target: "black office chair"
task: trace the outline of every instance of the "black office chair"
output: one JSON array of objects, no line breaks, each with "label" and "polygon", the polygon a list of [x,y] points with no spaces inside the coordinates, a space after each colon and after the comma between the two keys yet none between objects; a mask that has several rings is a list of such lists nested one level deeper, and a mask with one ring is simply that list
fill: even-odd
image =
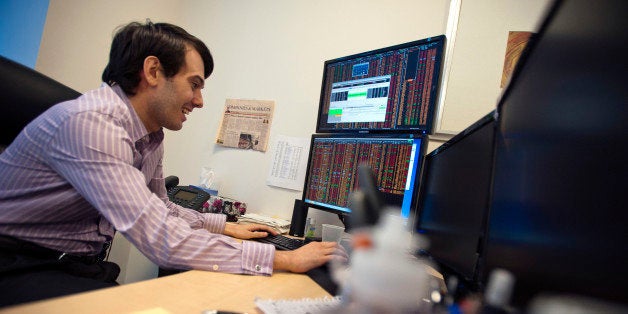
[{"label": "black office chair", "polygon": [[0,122],[0,128],[3,130],[0,133],[0,152],[9,145],[24,127],[37,116],[55,104],[67,100],[74,99],[82,94],[34,70],[4,57],[0,56],[0,103],[1,107]]}]

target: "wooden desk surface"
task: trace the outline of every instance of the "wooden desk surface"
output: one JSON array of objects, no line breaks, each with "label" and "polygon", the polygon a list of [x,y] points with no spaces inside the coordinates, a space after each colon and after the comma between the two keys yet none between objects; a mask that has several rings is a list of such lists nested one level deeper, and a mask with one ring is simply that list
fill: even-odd
[{"label": "wooden desk surface", "polygon": [[227,274],[201,271],[189,271],[180,274],[89,292],[0,309],[0,314],[17,313],[23,314],[34,313],[58,313],[62,314],[77,313],[123,313],[156,314],[176,313],[195,314],[208,309],[252,313],[260,313],[254,303],[256,297],[267,299],[294,299],[308,297],[312,298],[330,296],[327,292],[306,275],[280,272],[269,277]]}]

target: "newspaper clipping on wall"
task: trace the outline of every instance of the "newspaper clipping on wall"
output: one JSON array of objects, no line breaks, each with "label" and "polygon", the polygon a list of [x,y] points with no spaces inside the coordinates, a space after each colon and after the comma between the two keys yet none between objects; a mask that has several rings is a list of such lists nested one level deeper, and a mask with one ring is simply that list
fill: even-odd
[{"label": "newspaper clipping on wall", "polygon": [[265,152],[267,149],[275,102],[271,100],[256,100],[234,99],[226,99],[223,116],[217,136],[216,143],[227,147],[232,147],[242,149],[250,149]]}]

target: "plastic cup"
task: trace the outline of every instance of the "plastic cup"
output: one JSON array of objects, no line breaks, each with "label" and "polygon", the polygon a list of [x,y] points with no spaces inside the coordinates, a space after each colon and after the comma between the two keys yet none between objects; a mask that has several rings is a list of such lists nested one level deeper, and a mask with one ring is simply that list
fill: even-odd
[{"label": "plastic cup", "polygon": [[345,228],[343,227],[338,226],[329,224],[322,224],[322,241],[325,242],[339,242],[342,237]]}]

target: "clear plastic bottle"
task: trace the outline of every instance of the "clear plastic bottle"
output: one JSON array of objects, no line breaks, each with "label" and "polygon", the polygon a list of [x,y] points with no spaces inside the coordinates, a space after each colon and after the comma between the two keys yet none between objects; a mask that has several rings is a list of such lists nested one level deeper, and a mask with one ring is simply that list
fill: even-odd
[{"label": "clear plastic bottle", "polygon": [[315,237],[316,227],[316,222],[315,218],[307,218],[305,238],[313,238]]}]

